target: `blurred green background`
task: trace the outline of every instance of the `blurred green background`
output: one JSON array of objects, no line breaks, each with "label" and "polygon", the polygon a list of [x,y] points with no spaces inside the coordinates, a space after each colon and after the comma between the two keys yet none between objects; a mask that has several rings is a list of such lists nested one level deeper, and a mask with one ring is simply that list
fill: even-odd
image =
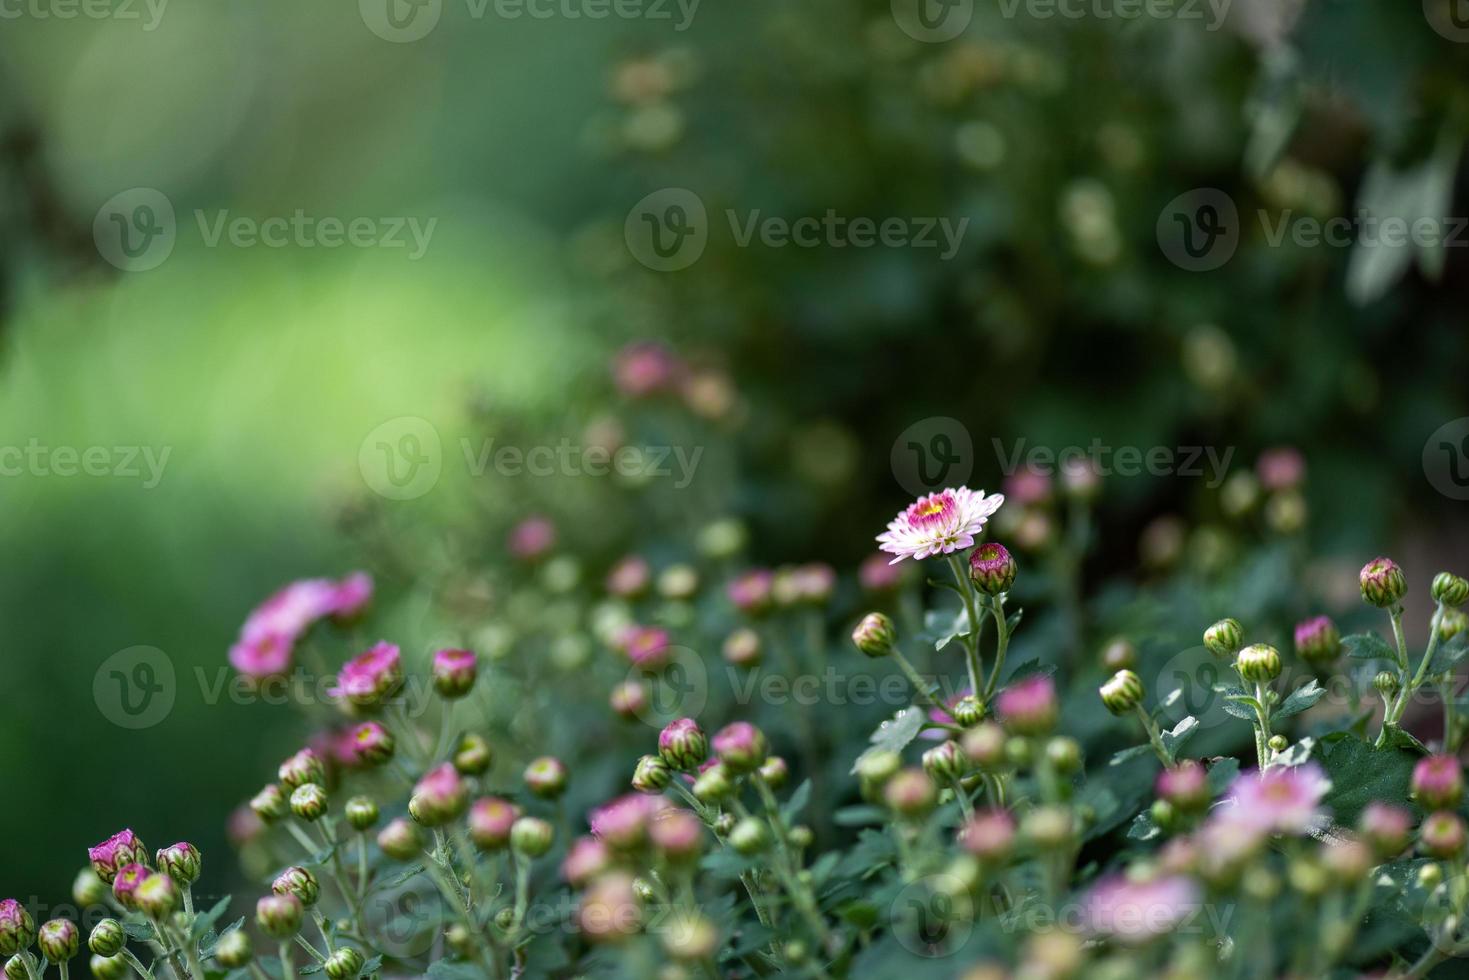
[{"label": "blurred green background", "polygon": [[[1269,445],[1300,446],[1309,465],[1310,550],[1348,570],[1382,550],[1421,567],[1465,554],[1464,506],[1423,463],[1430,434],[1468,413],[1467,262],[1460,248],[1379,249],[1269,243],[1268,222],[1357,214],[1462,215],[1469,50],[1444,5],[1234,2],[1216,30],[1202,4],[1163,4],[1167,17],[1037,16],[1038,4],[979,3],[956,38],[915,40],[912,7],[872,2],[712,5],[639,17],[518,17],[451,0],[421,40],[385,41],[377,5],[277,3],[101,7],[109,16],[57,17],[63,0],[32,0],[0,22],[0,447],[123,447],[168,454],[160,478],[58,475],[29,466],[0,480],[5,683],[0,685],[2,892],[60,902],[87,846],[128,824],[153,845],[192,838],[226,885],[225,817],[304,736],[283,709],[208,697],[194,670],[214,679],[245,614],[284,581],[361,567],[360,540],[340,531],[365,500],[443,538],[524,512],[539,487],[485,485],[469,504],[455,439],[515,428],[576,440],[598,412],[631,415],[608,381],[607,360],[626,342],[654,336],[731,379],[737,396],[706,433],[708,456],[687,500],[749,520],[758,558],[855,563],[906,497],[889,455],[900,432],[935,416],[959,418],[974,441],[972,485],[994,488],[1004,474],[993,444],[1233,447],[1238,470]],[[739,247],[723,221],[724,213],[968,218],[959,253],[945,262],[930,248]],[[436,218],[427,249],[211,246],[194,214],[263,217]],[[1210,519],[1202,481],[1176,475],[1109,480],[1089,580],[1136,572],[1140,530],[1161,513]],[[708,248],[690,268],[662,274],[640,266],[624,241],[624,219],[643,196],[670,186],[694,190],[710,212]],[[358,452],[376,426],[406,416],[430,419],[447,448],[441,485],[416,500],[382,501],[366,486]],[[1192,273],[1168,260],[1157,230],[1171,200],[1195,188],[1221,188],[1242,214],[1239,250],[1217,270]],[[129,731],[100,711],[93,681],[110,655],[138,644],[162,649],[178,673],[176,704],[155,726]],[[100,251],[93,220],[117,194],[139,187],[161,191],[178,217],[173,251],[155,269],[120,271]],[[416,645],[406,572],[375,567],[396,639]],[[425,559],[445,541],[404,535],[396,551]],[[677,535],[682,497],[670,495],[666,533]]]}]

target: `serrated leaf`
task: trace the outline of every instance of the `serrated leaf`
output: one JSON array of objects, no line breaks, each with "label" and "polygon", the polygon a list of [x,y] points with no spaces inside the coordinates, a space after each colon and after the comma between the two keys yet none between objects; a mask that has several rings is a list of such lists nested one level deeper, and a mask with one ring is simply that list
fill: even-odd
[{"label": "serrated leaf", "polygon": [[1362,660],[1382,659],[1397,663],[1397,654],[1393,648],[1375,632],[1367,632],[1342,637],[1342,645],[1346,649],[1349,658]]},{"label": "serrated leaf", "polygon": [[1335,739],[1326,739],[1319,757],[1333,785],[1325,800],[1338,823],[1349,826],[1355,824],[1363,808],[1374,799],[1402,805],[1406,801],[1412,771],[1415,761],[1413,756],[1392,745],[1379,749],[1351,735]]},{"label": "serrated leaf", "polygon": [[1160,739],[1171,757],[1176,757],[1178,749],[1199,729],[1200,723],[1196,717],[1189,715],[1177,723],[1171,730],[1167,730],[1160,733]]},{"label": "serrated leaf", "polygon": [[155,938],[156,934],[154,927],[149,923],[138,920],[128,920],[123,922],[123,928],[129,938],[138,941],[149,941]]},{"label": "serrated leaf", "polygon": [[196,943],[200,941],[226,911],[232,900],[232,896],[226,896],[218,900],[207,912],[196,915],[191,930],[191,940]]},{"label": "serrated leaf", "polygon": [[1155,839],[1161,835],[1161,829],[1153,819],[1150,811],[1145,810],[1134,817],[1126,836],[1131,840],[1146,841]]},{"label": "serrated leaf", "polygon": [[926,712],[918,706],[911,706],[896,713],[893,718],[880,724],[868,739],[871,745],[855,762],[850,772],[855,775],[863,760],[871,754],[878,751],[888,751],[901,752],[920,732],[926,719]]},{"label": "serrated leaf", "polygon": [[1270,765],[1285,767],[1293,767],[1301,765],[1309,760],[1316,745],[1315,739],[1307,737],[1291,745],[1283,752],[1273,757]]},{"label": "serrated leaf", "polygon": [[1289,718],[1306,710],[1313,706],[1327,694],[1327,690],[1321,686],[1316,678],[1311,678],[1308,682],[1295,690],[1271,713],[1272,720]]},{"label": "serrated leaf", "polygon": [[1052,663],[1043,663],[1037,658],[1032,658],[1016,665],[1008,672],[1002,686],[1007,686],[1020,679],[1036,675],[1049,676],[1054,675],[1058,667]]}]

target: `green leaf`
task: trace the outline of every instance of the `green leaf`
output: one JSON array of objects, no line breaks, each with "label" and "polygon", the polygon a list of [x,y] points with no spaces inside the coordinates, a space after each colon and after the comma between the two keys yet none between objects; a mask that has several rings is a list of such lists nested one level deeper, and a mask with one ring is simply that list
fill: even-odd
[{"label": "green leaf", "polygon": [[137,919],[130,919],[123,922],[124,931],[130,939],[137,941],[149,941],[155,938],[156,934],[154,927],[148,922]]},{"label": "green leaf", "polygon": [[1115,753],[1109,762],[1109,766],[1117,766],[1134,759],[1151,753],[1152,749],[1150,744],[1133,745]]},{"label": "green leaf", "polygon": [[424,976],[431,980],[482,980],[483,973],[470,964],[453,962],[448,960],[438,960],[430,965]]},{"label": "green leaf", "polygon": [[1225,791],[1238,775],[1240,768],[1239,760],[1231,756],[1221,759],[1209,768],[1207,776],[1207,783],[1212,794],[1217,798]]},{"label": "green leaf", "polygon": [[888,821],[889,813],[884,808],[873,805],[854,805],[838,809],[833,816],[833,822],[839,826],[862,826],[879,825]]},{"label": "green leaf", "polygon": [[1333,784],[1325,800],[1337,822],[1349,826],[1355,824],[1361,812],[1370,801],[1379,800],[1400,804],[1406,803],[1412,770],[1415,763],[1414,757],[1398,748],[1389,746],[1379,749],[1352,736],[1339,737],[1325,740],[1321,761]]},{"label": "green leaf", "polygon": [[1463,660],[1469,655],[1469,633],[1460,632],[1445,642],[1439,644],[1430,663],[1429,670],[1430,675],[1443,673],[1451,669]]},{"label": "green leaf", "polygon": [[228,908],[232,900],[232,896],[225,896],[213,905],[209,911],[196,915],[191,930],[191,940],[197,944],[210,930]]},{"label": "green leaf", "polygon": [[870,737],[871,747],[858,757],[850,772],[855,774],[864,758],[874,752],[886,750],[900,752],[917,737],[926,720],[926,711],[915,705],[901,710],[890,720],[882,722]]},{"label": "green leaf", "polygon": [[812,790],[811,780],[807,779],[801,783],[781,809],[781,816],[786,825],[791,826],[809,802]]},{"label": "green leaf", "polygon": [[1272,720],[1288,718],[1309,709],[1322,699],[1327,693],[1326,689],[1321,686],[1316,678],[1311,678],[1308,682],[1295,690],[1271,713]]},{"label": "green leaf", "polygon": [[1200,723],[1196,717],[1189,715],[1177,723],[1171,730],[1167,730],[1160,733],[1160,738],[1171,757],[1176,757],[1178,749],[1199,729]]},{"label": "green leaf", "polygon": [[1056,674],[1057,666],[1052,663],[1043,663],[1037,658],[1032,658],[1013,666],[1006,674],[1002,686],[1007,686],[1020,679],[1037,675],[1050,676]]},{"label": "green leaf", "polygon": [[1317,744],[1314,739],[1307,737],[1291,745],[1283,752],[1273,758],[1271,765],[1286,767],[1300,766],[1309,760]]},{"label": "green leaf", "polygon": [[1382,659],[1397,663],[1397,655],[1394,649],[1375,632],[1367,632],[1344,637],[1341,642],[1348,653],[1349,658],[1362,660]]}]

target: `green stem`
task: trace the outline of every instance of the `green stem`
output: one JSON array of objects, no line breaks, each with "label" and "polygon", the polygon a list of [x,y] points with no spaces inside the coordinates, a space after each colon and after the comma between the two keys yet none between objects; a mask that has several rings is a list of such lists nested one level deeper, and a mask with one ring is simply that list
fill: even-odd
[{"label": "green stem", "polygon": [[892,648],[892,655],[902,671],[921,697],[938,710],[947,712],[947,707],[934,696],[928,684],[918,673],[911,663],[895,644]]},{"label": "green stem", "polygon": [[1157,725],[1141,705],[1136,705],[1135,710],[1144,728],[1154,752],[1165,767],[1171,768],[1175,761],[1172,754],[1163,742]]},{"label": "green stem", "polygon": [[973,583],[963,567],[962,559],[956,553],[949,553],[948,562],[956,581],[959,585],[970,628],[969,635],[961,638],[965,651],[971,690],[977,697],[982,690],[981,683],[983,672],[978,651],[980,619],[975,598]]},{"label": "green stem", "polygon": [[133,970],[146,980],[155,980],[152,972],[141,963],[136,956],[128,949],[125,947],[119,951],[119,955],[131,966]]},{"label": "green stem", "polygon": [[319,951],[303,936],[297,934],[294,938],[295,943],[308,952],[314,960],[319,963],[325,963],[326,957]]},{"label": "green stem", "polygon": [[993,615],[997,625],[996,658],[990,677],[984,689],[983,700],[987,703],[993,694],[999,682],[1008,647],[1009,631],[1004,610],[1004,602],[1002,594],[991,597]]},{"label": "green stem", "polygon": [[1255,686],[1255,698],[1259,706],[1256,710],[1258,720],[1257,741],[1257,748],[1258,770],[1263,773],[1270,759],[1269,741],[1271,737],[1270,716],[1270,707],[1267,698],[1268,691],[1263,683],[1256,681]]},{"label": "green stem", "polygon": [[291,955],[291,940],[282,940],[279,945],[279,957],[283,980],[296,980],[296,971]]},{"label": "green stem", "polygon": [[974,814],[973,807],[968,794],[963,785],[961,779],[957,778],[953,780],[953,788],[955,795],[959,802],[961,811],[966,825]]},{"label": "green stem", "polygon": [[1444,604],[1439,602],[1430,622],[1430,637],[1418,667],[1411,679],[1407,677],[1408,661],[1401,626],[1402,608],[1397,606],[1390,612],[1402,669],[1403,683],[1390,709],[1386,712],[1376,745],[1382,747],[1390,729],[1397,728],[1410,700],[1424,681],[1438,644],[1440,623],[1444,612]]}]

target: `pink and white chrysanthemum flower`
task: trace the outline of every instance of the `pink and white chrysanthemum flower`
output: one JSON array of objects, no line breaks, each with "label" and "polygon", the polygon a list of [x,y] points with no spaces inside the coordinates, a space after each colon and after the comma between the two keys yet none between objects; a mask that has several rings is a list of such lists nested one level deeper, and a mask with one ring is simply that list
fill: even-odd
[{"label": "pink and white chrysanthemum flower", "polygon": [[1100,880],[1088,894],[1085,905],[1086,920],[1089,930],[1126,945],[1138,945],[1171,931],[1200,908],[1201,895],[1197,883],[1185,876],[1164,876],[1145,881],[1133,881],[1122,875],[1113,875]]},{"label": "pink and white chrysanthemum flower", "polygon": [[1302,834],[1322,826],[1327,819],[1320,806],[1332,783],[1318,764],[1308,762],[1299,766],[1271,768],[1262,774],[1250,773],[1241,774],[1232,783],[1225,805],[1216,812],[1217,818],[1233,823],[1241,824],[1263,833],[1276,834]]},{"label": "pink and white chrysanthemum flower", "polygon": [[919,560],[933,555],[946,554],[971,547],[987,520],[1005,502],[1002,494],[985,495],[983,491],[973,491],[966,487],[959,487],[930,494],[917,500],[888,524],[888,530],[877,537],[881,550],[896,556],[889,564],[895,564],[909,557]]}]

